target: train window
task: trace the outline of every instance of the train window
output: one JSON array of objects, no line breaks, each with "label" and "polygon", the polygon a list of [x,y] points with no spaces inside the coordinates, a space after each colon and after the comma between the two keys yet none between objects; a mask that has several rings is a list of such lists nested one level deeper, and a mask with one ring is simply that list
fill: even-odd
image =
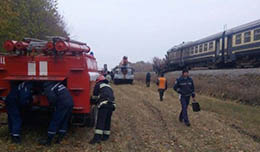
[{"label": "train window", "polygon": [[204,46],[204,51],[206,52],[208,49],[208,43],[205,43]]},{"label": "train window", "polygon": [[251,41],[251,31],[247,31],[249,32],[245,32],[244,35],[244,43],[247,43]]},{"label": "train window", "polygon": [[195,49],[195,53],[198,53],[198,46],[196,46]]},{"label": "train window", "polygon": [[254,32],[254,41],[260,40],[260,29],[256,29]]},{"label": "train window", "polygon": [[203,51],[203,47],[202,43],[199,47],[199,52],[202,52]]},{"label": "train window", "polygon": [[236,44],[241,44],[242,40],[241,42],[242,34],[237,34],[236,37],[236,42],[235,40]]},{"label": "train window", "polygon": [[209,45],[209,50],[212,50],[213,48],[213,42],[210,42]]}]

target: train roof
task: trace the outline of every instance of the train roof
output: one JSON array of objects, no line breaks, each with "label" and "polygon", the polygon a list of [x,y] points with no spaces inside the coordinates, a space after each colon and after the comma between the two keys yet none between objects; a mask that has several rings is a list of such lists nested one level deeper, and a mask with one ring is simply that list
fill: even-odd
[{"label": "train roof", "polygon": [[[233,28],[229,29],[226,31],[225,32],[226,35],[232,34],[244,31],[250,29],[254,27],[260,26],[260,18],[259,20],[253,21],[246,24],[241,25]],[[200,39],[194,42],[197,43],[201,43],[209,41],[222,37],[224,31],[213,35],[211,35],[202,39]]]},{"label": "train roof", "polygon": [[250,22],[246,24],[241,25],[233,28],[226,31],[227,34],[231,34],[241,32],[249,29],[255,27],[260,26],[260,19],[257,20],[252,22]]},{"label": "train roof", "polygon": [[[222,32],[220,32],[213,35],[211,35],[207,37],[200,39],[196,41],[192,41],[184,43],[182,43],[173,47],[167,51],[170,52],[176,50],[177,50],[184,47],[188,47],[194,44],[198,44],[213,40],[218,38],[222,37],[224,31]],[[227,35],[228,35],[241,32],[255,27],[260,26],[260,19],[253,21],[246,24],[241,25],[227,30],[226,32],[225,30],[226,34]]]}]

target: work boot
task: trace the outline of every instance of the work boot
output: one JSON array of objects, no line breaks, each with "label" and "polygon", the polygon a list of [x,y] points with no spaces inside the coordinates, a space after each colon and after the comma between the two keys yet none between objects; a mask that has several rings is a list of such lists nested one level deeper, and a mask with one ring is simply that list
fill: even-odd
[{"label": "work boot", "polygon": [[188,122],[184,124],[188,127],[189,127],[192,125]]},{"label": "work boot", "polygon": [[43,139],[39,140],[39,144],[42,145],[46,146],[50,146],[53,138],[55,136],[53,135],[48,135],[47,139]]},{"label": "work boot", "polygon": [[103,135],[101,139],[103,141],[107,141],[109,139],[109,135]]},{"label": "work boot", "polygon": [[179,116],[179,122],[181,122],[182,124],[183,120],[181,113]]},{"label": "work boot", "polygon": [[18,144],[22,143],[21,142],[20,136],[12,136],[12,140],[11,138],[12,142],[13,143]]},{"label": "work boot", "polygon": [[101,141],[101,135],[97,134],[95,134],[93,138],[89,143],[90,144],[94,144],[102,142]]},{"label": "work boot", "polygon": [[66,134],[63,133],[59,134],[59,135],[55,143],[58,144],[60,144],[63,139],[65,135]]}]

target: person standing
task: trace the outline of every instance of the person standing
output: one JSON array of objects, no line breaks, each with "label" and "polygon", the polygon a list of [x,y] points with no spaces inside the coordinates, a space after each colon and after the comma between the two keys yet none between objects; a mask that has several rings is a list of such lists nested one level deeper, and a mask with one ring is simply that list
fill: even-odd
[{"label": "person standing", "polygon": [[182,108],[182,109],[179,115],[179,121],[182,122],[184,121],[185,125],[189,127],[190,125],[190,123],[188,117],[188,113],[187,111],[190,100],[190,97],[192,97],[195,102],[195,92],[194,85],[193,81],[191,77],[189,77],[189,71],[186,69],[185,68],[182,72],[182,75],[177,79],[173,88],[178,94],[179,92],[180,98],[179,96],[181,104]]},{"label": "person standing", "polygon": [[68,90],[64,85],[59,82],[46,82],[44,84],[43,83],[44,93],[47,97],[50,106],[54,107],[55,111],[53,112],[51,121],[48,128],[48,134],[47,139],[40,140],[39,144],[44,145],[51,145],[53,139],[57,132],[58,132],[58,137],[56,143],[60,143],[61,141],[64,137],[67,131],[69,120],[72,113],[72,111],[74,104],[73,99]]},{"label": "person standing", "polygon": [[114,95],[113,91],[111,87],[108,83],[109,83],[108,80],[106,80],[104,76],[100,75],[96,80],[96,84],[94,88],[93,96],[91,98],[91,102],[92,104],[96,104],[98,108],[98,114],[97,121],[95,129],[95,133],[93,139],[88,143],[93,144],[99,143],[102,141],[100,140],[105,141],[109,139],[110,134],[111,120],[112,114],[116,107]]},{"label": "person standing", "polygon": [[165,79],[163,72],[157,80],[158,90],[160,98],[160,101],[163,101],[163,98],[165,90],[167,90],[167,82],[166,77]]},{"label": "person standing", "polygon": [[146,77],[146,86],[149,87],[150,87],[151,76],[150,72],[147,72]]}]

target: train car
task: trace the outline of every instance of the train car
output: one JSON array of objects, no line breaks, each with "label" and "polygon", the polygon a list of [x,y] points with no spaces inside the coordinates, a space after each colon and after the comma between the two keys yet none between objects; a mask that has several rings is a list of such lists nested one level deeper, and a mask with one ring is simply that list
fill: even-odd
[{"label": "train car", "polygon": [[166,56],[167,64],[165,71],[169,71],[178,70],[187,67],[191,68],[196,67],[220,68],[235,67],[256,67],[260,66],[260,20],[256,20],[258,21],[251,22],[213,35],[193,42],[183,43],[172,48],[168,51]]},{"label": "train car", "polygon": [[[49,41],[45,41],[33,39],[25,39],[19,43],[16,41],[5,41],[4,47],[7,52],[0,54],[0,97],[4,100],[11,88],[11,86],[19,82],[28,81],[32,82],[34,87],[34,99],[31,105],[30,111],[39,111],[50,110],[47,100],[43,93],[42,86],[45,81],[54,81],[62,83],[66,85],[72,96],[74,101],[73,114],[71,121],[74,125],[88,126],[93,127],[95,120],[96,108],[90,104],[90,99],[93,88],[95,84],[95,81],[98,75],[97,63],[95,58],[87,52],[91,50],[86,44],[60,37],[54,37]],[[0,112],[6,112],[3,108]]]}]

